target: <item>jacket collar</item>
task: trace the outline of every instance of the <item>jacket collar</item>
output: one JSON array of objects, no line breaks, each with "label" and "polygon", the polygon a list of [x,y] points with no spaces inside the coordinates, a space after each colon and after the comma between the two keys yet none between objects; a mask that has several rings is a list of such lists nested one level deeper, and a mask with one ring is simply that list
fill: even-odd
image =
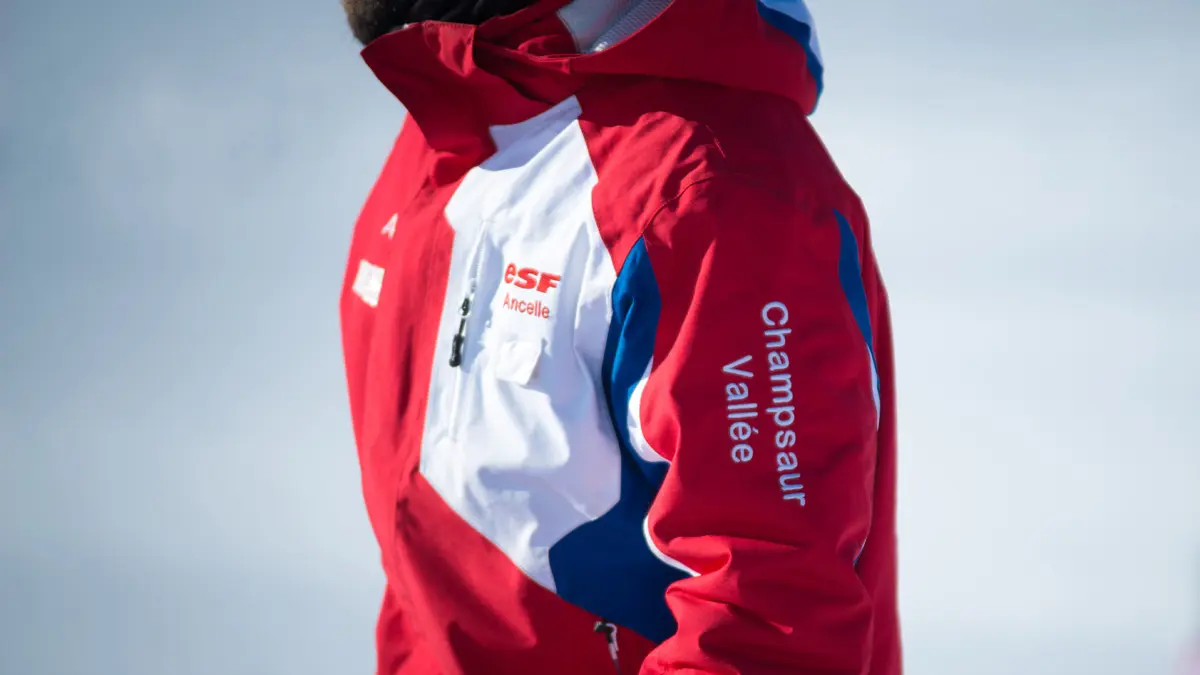
[{"label": "jacket collar", "polygon": [[821,89],[821,64],[811,17],[802,0],[540,0],[524,10],[475,25],[423,21],[392,32],[367,46],[362,54],[379,79],[400,100],[434,152],[439,172],[446,165],[461,173],[487,158],[495,149],[488,129],[532,119],[576,93],[588,78],[612,76],[662,78],[772,94],[791,99],[805,114],[812,112]]},{"label": "jacket collar", "polygon": [[670,0],[543,0],[515,14],[490,20],[478,26],[441,22],[424,22],[405,26],[374,41],[363,50],[363,58],[382,83],[399,99],[443,164],[449,162],[459,168],[473,166],[495,151],[489,130],[493,126],[516,124],[537,116],[574,94],[582,85],[585,76],[571,72],[569,57],[597,51],[630,35],[656,15],[647,13],[643,5],[665,6]]}]

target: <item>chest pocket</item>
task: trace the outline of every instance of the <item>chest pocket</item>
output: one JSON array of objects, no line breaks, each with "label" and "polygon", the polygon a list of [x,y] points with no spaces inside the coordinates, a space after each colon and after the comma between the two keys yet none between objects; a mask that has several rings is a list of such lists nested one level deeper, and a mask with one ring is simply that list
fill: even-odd
[{"label": "chest pocket", "polygon": [[490,374],[499,380],[524,387],[530,385],[537,372],[544,350],[542,341],[516,337],[505,337],[497,340],[492,352]]},{"label": "chest pocket", "polygon": [[499,222],[483,247],[484,258],[478,266],[478,278],[475,326],[479,336],[473,348],[468,348],[464,372],[459,374],[469,381],[456,418],[477,441],[487,443],[506,436],[510,446],[526,443],[516,438],[562,438],[574,435],[578,424],[594,425],[594,416],[608,414],[603,402],[599,373],[606,331],[590,328],[589,321],[608,321],[603,301],[612,285],[590,272],[598,251],[584,229],[560,221],[553,232],[536,236]]}]

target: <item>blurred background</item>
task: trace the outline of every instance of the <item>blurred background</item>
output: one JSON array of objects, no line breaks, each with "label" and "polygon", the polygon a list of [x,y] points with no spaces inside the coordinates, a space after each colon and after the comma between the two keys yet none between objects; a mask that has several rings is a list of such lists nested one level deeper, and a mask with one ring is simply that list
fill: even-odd
[{"label": "blurred background", "polygon": [[[38,2],[0,0],[0,673],[7,675],[294,675],[372,672],[373,624],[383,581],[361,501],[340,361],[337,300],[352,223],[402,120],[403,110],[362,65],[336,0]],[[914,675],[1158,675],[1178,672],[1200,624],[1200,277],[1200,4],[1193,0],[907,0],[810,1],[827,63],[826,95],[814,121],[872,215],[875,243],[893,298],[900,386],[902,600],[908,671]]]}]

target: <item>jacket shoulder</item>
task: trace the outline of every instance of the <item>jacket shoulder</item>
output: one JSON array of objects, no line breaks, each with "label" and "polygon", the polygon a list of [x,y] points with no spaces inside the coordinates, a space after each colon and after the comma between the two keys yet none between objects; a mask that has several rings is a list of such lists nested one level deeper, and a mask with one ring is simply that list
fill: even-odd
[{"label": "jacket shoulder", "polygon": [[769,194],[774,205],[806,212],[823,207],[859,212],[860,204],[802,110],[790,100],[778,96],[699,83],[646,78],[611,78],[580,93],[580,122],[599,178],[593,197],[598,221],[608,221],[618,227],[644,228],[661,209],[668,208],[692,187],[702,183],[750,185],[755,189],[741,194]]}]

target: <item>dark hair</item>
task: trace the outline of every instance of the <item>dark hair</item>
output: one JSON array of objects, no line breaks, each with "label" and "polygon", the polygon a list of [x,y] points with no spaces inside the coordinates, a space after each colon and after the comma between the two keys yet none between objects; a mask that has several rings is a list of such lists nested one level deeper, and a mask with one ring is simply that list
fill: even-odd
[{"label": "dark hair", "polygon": [[533,4],[538,0],[342,0],[352,32],[361,43],[366,44],[389,32],[409,23],[432,20],[470,24],[478,24],[491,18],[513,13]]},{"label": "dark hair", "polygon": [[412,0],[411,5],[408,22],[430,20],[445,21],[470,24],[477,24],[494,17],[513,13],[533,4],[537,0]]}]

